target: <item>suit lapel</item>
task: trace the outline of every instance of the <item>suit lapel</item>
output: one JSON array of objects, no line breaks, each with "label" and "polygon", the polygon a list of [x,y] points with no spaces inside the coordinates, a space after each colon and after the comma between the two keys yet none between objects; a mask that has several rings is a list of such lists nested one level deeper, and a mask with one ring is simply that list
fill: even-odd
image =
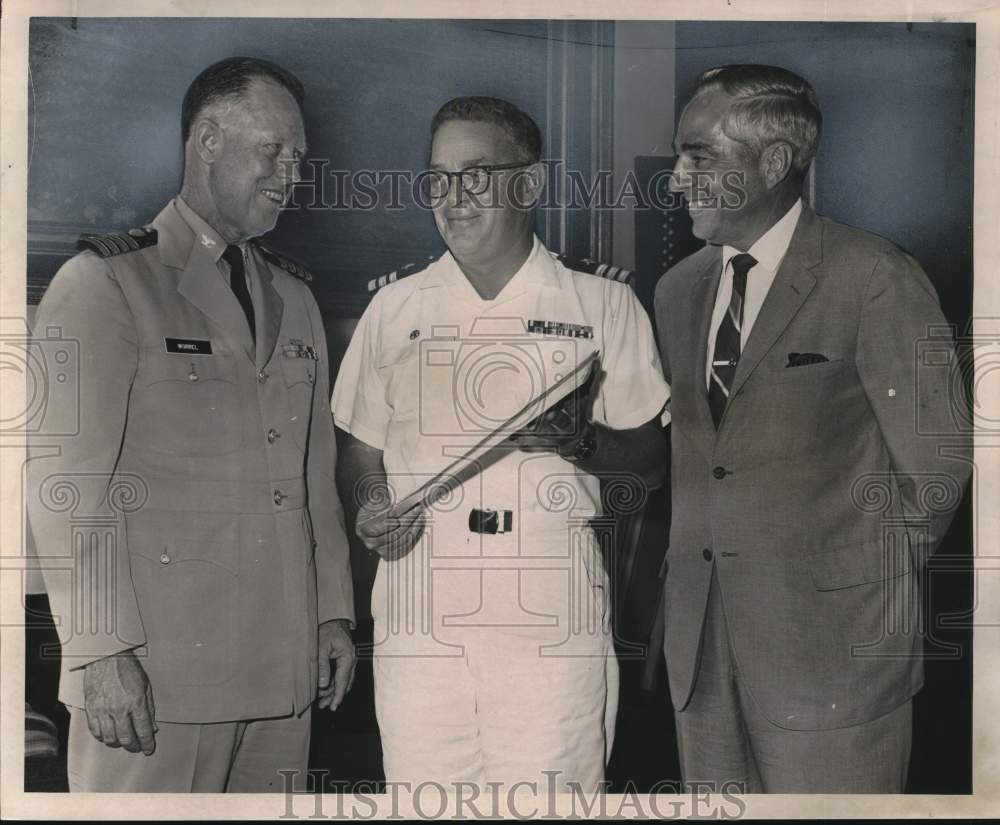
[{"label": "suit lapel", "polygon": [[250,360],[254,360],[254,348],[245,314],[235,295],[220,274],[217,268],[207,256],[192,255],[178,286],[179,293],[206,315],[213,319],[223,332],[224,336],[235,351],[242,350]]},{"label": "suit lapel", "polygon": [[822,226],[810,208],[805,205],[788,249],[751,331],[737,366],[731,390],[731,397],[739,390],[762,359],[774,345],[808,297],[816,283],[816,276],[809,270],[822,261]]},{"label": "suit lapel", "polygon": [[268,363],[275,348],[281,325],[283,313],[283,301],[273,284],[273,273],[265,260],[254,250],[254,267],[259,276],[259,292],[260,300],[254,302],[257,306],[257,365],[262,368]]},{"label": "suit lapel", "polygon": [[234,352],[243,351],[252,362],[254,358],[254,346],[242,307],[210,256],[202,253],[196,244],[195,234],[177,211],[175,205],[171,202],[152,223],[159,233],[158,247],[162,264],[183,271],[178,286],[178,292],[201,312],[213,320],[222,332],[224,338]]},{"label": "suit lapel", "polygon": [[692,381],[695,409],[694,430],[691,434],[695,441],[702,445],[704,453],[708,456],[712,454],[716,431],[709,406],[705,378],[705,367],[708,354],[708,338],[715,298],[721,277],[721,247],[715,247],[692,286],[692,309],[687,368],[693,371]]}]

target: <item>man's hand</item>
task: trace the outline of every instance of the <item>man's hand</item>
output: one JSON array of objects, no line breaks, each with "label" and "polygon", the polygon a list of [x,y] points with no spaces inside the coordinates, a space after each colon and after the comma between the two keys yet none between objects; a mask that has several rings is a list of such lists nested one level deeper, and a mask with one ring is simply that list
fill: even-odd
[{"label": "man's hand", "polygon": [[583,386],[568,395],[519,432],[510,436],[509,441],[519,449],[526,452],[554,451],[565,457],[573,452],[588,428],[592,428],[593,405],[605,374],[601,371],[591,376]]},{"label": "man's hand", "polygon": [[420,538],[425,526],[425,509],[421,506],[415,507],[399,518],[390,516],[388,507],[377,509],[367,504],[359,508],[356,525],[356,533],[367,548],[389,562],[404,558],[412,549]]},{"label": "man's hand", "polygon": [[[322,623],[318,630],[318,706],[335,711],[353,684],[356,661],[355,648],[345,620],[337,619]],[[331,682],[331,659],[336,663]]]},{"label": "man's hand", "polygon": [[155,750],[155,709],[151,687],[142,666],[130,650],[89,663],[84,668],[84,692],[85,710],[90,731],[95,738],[112,748],[122,747],[133,753],[141,751],[148,756]]}]

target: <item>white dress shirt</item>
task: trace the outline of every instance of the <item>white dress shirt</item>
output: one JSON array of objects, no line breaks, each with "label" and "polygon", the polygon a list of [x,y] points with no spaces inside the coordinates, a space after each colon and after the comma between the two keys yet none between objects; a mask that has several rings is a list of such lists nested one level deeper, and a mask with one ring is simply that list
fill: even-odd
[{"label": "white dress shirt", "polygon": [[[802,202],[799,198],[782,218],[754,243],[748,252],[757,262],[749,271],[743,305],[743,317],[740,346],[742,351],[787,250],[802,210]],[[733,285],[733,272],[731,261],[741,251],[729,246],[723,246],[723,270],[716,296],[709,332],[705,372],[706,389],[710,384],[712,362],[718,330],[730,303]]]}]

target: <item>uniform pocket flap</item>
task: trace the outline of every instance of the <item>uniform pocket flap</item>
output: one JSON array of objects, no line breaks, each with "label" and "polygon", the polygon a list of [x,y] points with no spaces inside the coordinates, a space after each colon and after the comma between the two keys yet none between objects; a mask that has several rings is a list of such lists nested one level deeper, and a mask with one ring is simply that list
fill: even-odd
[{"label": "uniform pocket flap", "polygon": [[849,545],[810,555],[807,561],[814,586],[818,590],[834,590],[898,577],[912,571],[912,559],[906,542],[891,539],[887,541],[879,540]]},{"label": "uniform pocket flap", "polygon": [[401,346],[386,346],[379,351],[376,361],[376,365],[378,369],[390,368],[396,365],[409,361],[419,350],[419,343],[414,341]]},{"label": "uniform pocket flap", "polygon": [[221,354],[207,356],[175,354],[153,353],[146,355],[140,371],[140,381],[146,385],[150,385],[165,381],[181,381],[192,384],[200,384],[210,381],[223,381],[232,384],[236,384],[236,366],[232,356]]},{"label": "uniform pocket flap", "polygon": [[218,541],[200,541],[195,539],[179,537],[170,539],[166,546],[153,544],[131,547],[131,551],[166,569],[179,564],[196,563],[210,564],[234,574],[238,574],[239,566],[238,548],[236,542]]}]

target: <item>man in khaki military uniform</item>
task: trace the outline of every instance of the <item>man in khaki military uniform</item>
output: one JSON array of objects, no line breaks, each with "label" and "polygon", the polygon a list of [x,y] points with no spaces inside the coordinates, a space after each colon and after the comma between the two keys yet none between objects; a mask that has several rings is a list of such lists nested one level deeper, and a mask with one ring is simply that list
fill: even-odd
[{"label": "man in khaki military uniform", "polygon": [[[263,791],[284,789],[279,771],[307,769],[311,702],[336,708],[348,688],[354,669],[352,585],[342,511],[334,488],[335,444],[328,400],[327,352],[323,324],[301,268],[250,240],[272,229],[294,183],[305,144],[300,81],[278,66],[250,58],[231,58],[205,69],[188,90],[181,115],[186,160],[182,192],[144,230],[82,239],[88,249],[62,266],[39,307],[35,333],[80,342],[80,435],[33,443],[28,510],[62,644],[61,699],[71,710],[68,768],[72,791]],[[113,526],[99,536],[83,528],[102,519]]]}]

